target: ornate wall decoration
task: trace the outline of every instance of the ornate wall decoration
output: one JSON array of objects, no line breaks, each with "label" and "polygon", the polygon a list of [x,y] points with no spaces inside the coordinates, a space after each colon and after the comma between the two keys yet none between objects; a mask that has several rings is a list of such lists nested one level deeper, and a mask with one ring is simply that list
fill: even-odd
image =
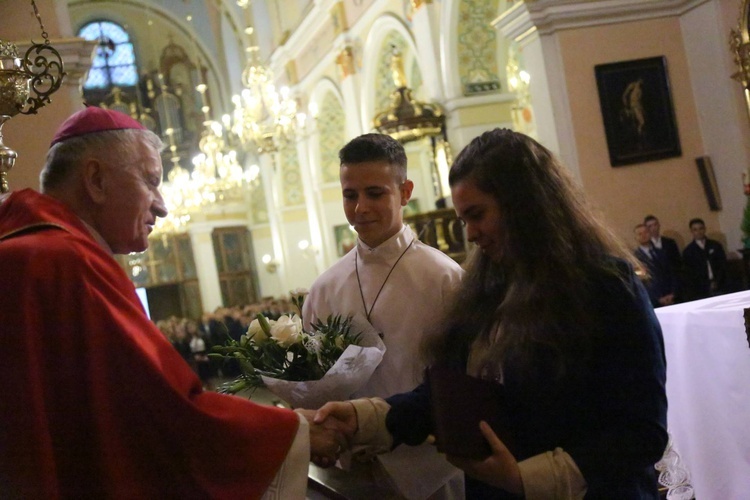
[{"label": "ornate wall decoration", "polygon": [[339,101],[332,92],[327,92],[321,103],[320,110],[317,120],[317,125],[319,130],[320,150],[321,179],[324,184],[339,182],[339,167],[338,150],[346,143],[345,120],[344,111]]},{"label": "ornate wall decoration", "polygon": [[459,73],[464,95],[470,95],[500,91],[500,82],[497,57],[497,37],[496,32],[488,21],[496,17],[498,10],[499,0],[462,0],[459,5],[459,16],[457,29],[458,39],[458,57]]},{"label": "ornate wall decoration", "polygon": [[355,73],[356,73],[356,68],[354,60],[353,49],[351,46],[347,46],[338,53],[336,57],[336,62],[339,69],[342,80]]},{"label": "ornate wall decoration", "polygon": [[304,196],[302,184],[300,168],[297,155],[296,144],[292,143],[288,143],[279,149],[279,163],[277,173],[281,173],[281,185],[283,189],[281,196],[283,206],[287,207],[298,206],[304,204]]}]

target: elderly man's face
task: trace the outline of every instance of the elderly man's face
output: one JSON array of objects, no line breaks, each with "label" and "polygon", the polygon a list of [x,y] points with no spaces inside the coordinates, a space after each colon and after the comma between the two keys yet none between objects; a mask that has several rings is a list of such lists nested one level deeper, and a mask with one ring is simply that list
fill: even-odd
[{"label": "elderly man's face", "polygon": [[148,239],[157,218],[166,216],[167,210],[159,188],[162,178],[162,166],[159,152],[141,139],[129,158],[110,158],[105,161],[107,181],[107,199],[102,207],[97,228],[114,253],[127,253],[144,251],[148,246]]}]

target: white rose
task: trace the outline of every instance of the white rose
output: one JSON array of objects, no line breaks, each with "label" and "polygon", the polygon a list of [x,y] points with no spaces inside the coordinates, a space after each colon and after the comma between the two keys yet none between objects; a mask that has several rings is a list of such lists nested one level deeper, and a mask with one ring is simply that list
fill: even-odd
[{"label": "white rose", "polygon": [[274,340],[284,347],[288,347],[298,342],[302,341],[302,322],[300,317],[296,315],[290,317],[286,315],[282,315],[275,323],[271,325],[271,335]]},{"label": "white rose", "polygon": [[255,342],[259,342],[267,339],[267,335],[263,330],[258,319],[254,319],[250,324],[248,328],[246,333],[246,337],[253,340]]}]

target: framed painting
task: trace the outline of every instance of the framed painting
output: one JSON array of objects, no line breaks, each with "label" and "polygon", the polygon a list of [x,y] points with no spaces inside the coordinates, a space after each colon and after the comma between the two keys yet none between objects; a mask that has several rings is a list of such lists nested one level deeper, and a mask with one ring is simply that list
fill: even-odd
[{"label": "framed painting", "polygon": [[605,64],[594,66],[610,161],[613,167],[652,161],[681,155],[681,147],[675,118],[665,56]]},{"label": "framed painting", "polygon": [[711,211],[720,211],[722,207],[721,201],[712,163],[709,156],[703,156],[695,159],[702,185],[703,185],[708,204]]},{"label": "framed painting", "polygon": [[356,245],[357,237],[357,233],[353,230],[349,224],[344,224],[340,225],[334,226],[334,235],[336,243],[337,254],[340,258],[350,251]]}]

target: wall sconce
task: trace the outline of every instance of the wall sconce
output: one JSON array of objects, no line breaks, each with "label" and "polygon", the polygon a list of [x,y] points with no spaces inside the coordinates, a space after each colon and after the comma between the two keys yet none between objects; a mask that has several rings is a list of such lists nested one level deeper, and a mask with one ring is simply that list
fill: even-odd
[{"label": "wall sconce", "polygon": [[298,243],[298,247],[303,253],[306,258],[313,258],[318,252],[317,248],[310,244],[309,240],[300,240]]},{"label": "wall sconce", "polygon": [[275,258],[274,260],[270,254],[264,254],[262,257],[262,261],[265,266],[267,272],[271,274],[275,273],[278,269],[279,263]]}]

